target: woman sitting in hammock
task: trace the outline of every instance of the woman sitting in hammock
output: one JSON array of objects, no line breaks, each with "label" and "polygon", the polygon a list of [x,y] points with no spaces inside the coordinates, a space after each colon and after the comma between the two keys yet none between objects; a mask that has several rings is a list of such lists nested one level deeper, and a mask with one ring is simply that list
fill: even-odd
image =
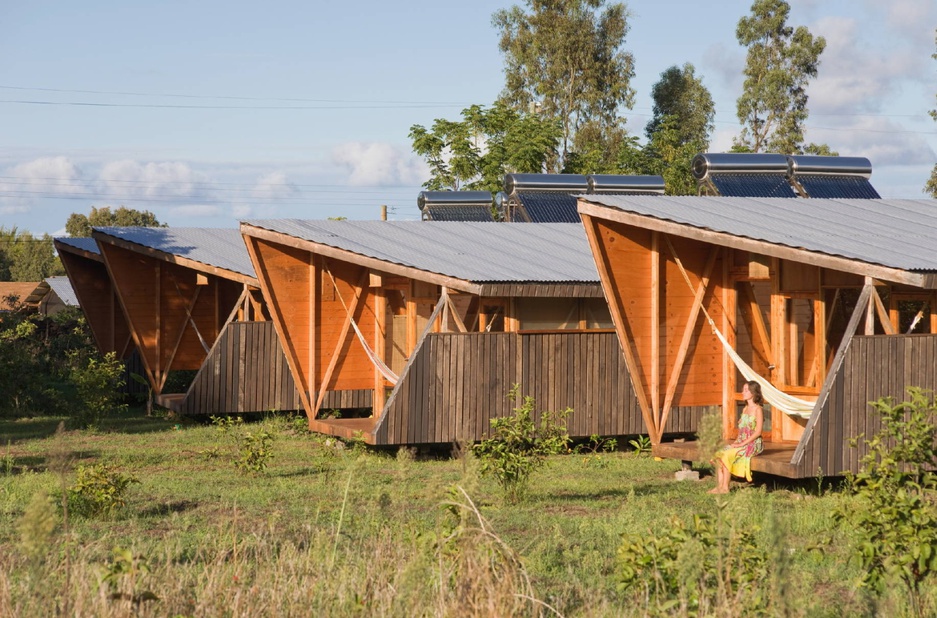
[{"label": "woman sitting in hammock", "polygon": [[724,494],[729,492],[729,482],[732,475],[743,477],[751,483],[751,458],[763,451],[762,431],[763,427],[763,398],[760,384],[754,381],[744,382],[742,393],[746,405],[739,419],[738,434],[735,442],[725,446],[716,453],[713,460],[717,476],[717,486],[708,493]]}]

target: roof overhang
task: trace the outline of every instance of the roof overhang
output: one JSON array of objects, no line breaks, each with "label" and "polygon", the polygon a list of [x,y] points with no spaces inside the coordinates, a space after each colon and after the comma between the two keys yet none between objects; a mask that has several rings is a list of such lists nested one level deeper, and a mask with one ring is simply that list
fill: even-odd
[{"label": "roof overhang", "polygon": [[154,259],[178,265],[200,272],[241,283],[259,289],[259,281],[254,277],[180,256],[128,241],[109,235],[98,230],[92,230],[92,236],[99,244],[105,243],[147,256]]},{"label": "roof overhang", "polygon": [[90,251],[71,245],[56,238],[53,242],[56,251],[60,253],[65,252],[80,256],[84,258],[103,263],[103,258],[100,253]]},{"label": "roof overhang", "polygon": [[628,211],[615,207],[592,203],[579,197],[578,208],[580,214],[596,218],[614,221],[636,227],[701,241],[720,246],[744,250],[792,261],[926,289],[937,289],[937,274],[914,272],[788,246],[717,231]]}]

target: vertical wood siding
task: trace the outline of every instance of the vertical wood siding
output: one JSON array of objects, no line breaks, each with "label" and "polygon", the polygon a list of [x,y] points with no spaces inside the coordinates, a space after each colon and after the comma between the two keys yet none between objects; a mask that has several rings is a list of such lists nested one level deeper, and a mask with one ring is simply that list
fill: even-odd
[{"label": "vertical wood siding", "polygon": [[834,377],[833,387],[809,442],[805,446],[804,457],[800,465],[799,475],[805,477],[813,476],[821,471],[825,475],[838,475],[848,471],[858,471],[859,461],[867,452],[862,443],[856,448],[850,447],[849,440],[863,434],[870,437],[882,429],[879,416],[868,403],[889,395],[897,402],[907,399],[906,388],[914,386],[933,390],[937,389],[937,335],[902,335],[890,336],[878,335],[874,336],[858,336],[853,339],[840,370]]},{"label": "vertical wood siding", "polygon": [[[647,434],[616,333],[577,332],[573,333],[440,333],[427,335],[388,401],[383,418],[376,430],[375,444],[414,444],[480,440],[487,435],[492,419],[511,415],[517,404],[506,396],[514,383],[521,384],[520,395],[534,397],[537,411],[574,409],[567,422],[571,437],[588,437],[592,435]],[[667,426],[667,433],[695,432],[704,408],[677,408],[673,412]]]},{"label": "vertical wood siding", "polygon": [[[225,328],[200,369],[179,408],[179,412],[190,415],[246,413],[276,410],[302,410],[302,404],[272,322],[233,322]],[[348,408],[371,407],[371,390],[354,391],[334,391],[326,394],[323,408]]]}]

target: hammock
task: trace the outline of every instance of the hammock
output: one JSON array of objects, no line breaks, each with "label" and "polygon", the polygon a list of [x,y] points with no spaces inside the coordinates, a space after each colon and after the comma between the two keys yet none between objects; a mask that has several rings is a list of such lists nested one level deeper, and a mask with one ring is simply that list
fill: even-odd
[{"label": "hammock", "polygon": [[378,370],[392,385],[396,385],[399,378],[373,350],[368,344],[363,334],[360,330],[343,299],[333,276],[330,270],[326,269],[333,284],[333,288],[341,303],[347,315],[359,341],[364,349],[366,354],[373,364]]},{"label": "hammock", "polygon": [[[809,418],[817,402],[804,400],[785,393],[778,389],[767,380],[758,374],[742,359],[716,326],[714,322],[700,299],[699,307],[710,325],[713,331],[738,370],[747,381],[755,381],[761,386],[763,398],[773,407],[789,415],[804,418]],[[669,247],[674,256],[675,262],[689,287],[693,290],[692,284],[679,258],[673,248],[668,241]]]}]

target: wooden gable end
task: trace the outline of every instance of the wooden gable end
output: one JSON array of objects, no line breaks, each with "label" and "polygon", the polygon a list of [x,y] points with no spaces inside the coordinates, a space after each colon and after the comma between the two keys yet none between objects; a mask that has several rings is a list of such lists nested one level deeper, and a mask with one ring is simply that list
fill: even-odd
[{"label": "wooden gable end", "polygon": [[134,348],[130,329],[103,261],[93,259],[63,250],[60,246],[58,253],[89,326],[98,349],[103,354],[114,352],[120,359],[127,359],[132,353]]},{"label": "wooden gable end", "polygon": [[206,274],[102,241],[100,249],[155,394],[160,394],[170,370],[199,369],[232,311],[237,305],[244,287],[241,283],[224,279],[214,274]]}]

